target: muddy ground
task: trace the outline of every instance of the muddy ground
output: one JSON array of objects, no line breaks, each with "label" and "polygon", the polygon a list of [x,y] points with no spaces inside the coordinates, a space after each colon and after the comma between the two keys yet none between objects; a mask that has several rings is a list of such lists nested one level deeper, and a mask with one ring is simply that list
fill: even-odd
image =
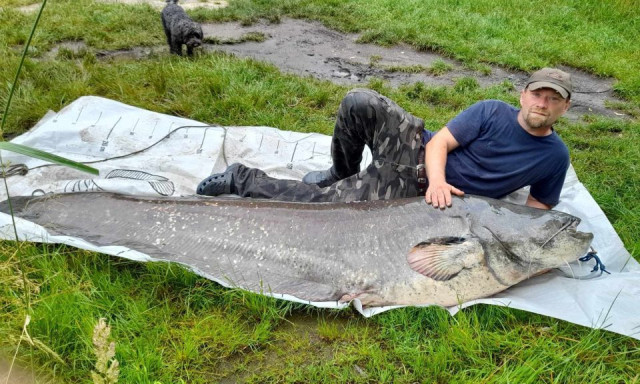
[{"label": "muddy ground", "polygon": [[[262,22],[249,26],[243,26],[239,23],[202,24],[206,42],[201,49],[205,51],[224,51],[240,57],[248,57],[273,64],[283,72],[312,77],[354,87],[366,86],[370,79],[379,78],[394,86],[406,83],[422,82],[428,85],[452,85],[461,77],[474,77],[482,87],[499,84],[506,80],[511,82],[519,91],[529,75],[523,72],[512,71],[496,66],[486,66],[491,71],[474,71],[456,61],[435,53],[419,52],[407,45],[388,47],[357,43],[359,34],[344,34],[327,28],[318,22],[284,18],[278,25]],[[612,117],[625,117],[624,113],[607,107],[607,102],[622,102],[614,96],[612,87],[615,80],[610,78],[602,78],[562,65],[562,69],[572,74],[574,83],[571,107],[566,115],[570,119],[577,119],[586,114],[597,114]],[[97,52],[97,56],[103,60],[123,58],[144,59],[153,54],[169,53],[167,45],[152,47],[137,47],[127,50]],[[76,51],[85,48],[82,42],[68,42],[56,47],[49,53],[49,57],[55,56],[60,46]],[[448,69],[442,74],[432,74],[427,70],[435,64],[442,66],[443,62]],[[410,73],[405,70],[416,65],[426,69],[418,73]]]},{"label": "muddy ground", "polygon": [[[205,37],[204,51],[224,51],[240,57],[248,57],[273,64],[283,72],[312,77],[354,87],[366,86],[369,80],[376,78],[382,79],[394,86],[406,83],[422,82],[428,85],[453,85],[458,78],[474,77],[482,87],[499,84],[506,80],[512,82],[517,90],[523,87],[529,74],[523,72],[511,71],[495,66],[489,66],[490,74],[468,69],[461,63],[435,53],[419,52],[407,45],[399,45],[391,47],[357,43],[359,34],[344,34],[327,28],[318,22],[284,18],[278,25],[262,22],[249,26],[243,26],[239,23],[202,24]],[[572,105],[566,116],[571,119],[577,119],[586,114],[597,114],[612,117],[624,117],[625,114],[607,107],[606,102],[621,102],[613,94],[614,79],[597,77],[577,69],[561,66],[562,69],[572,74],[574,83],[574,92],[572,96]],[[128,50],[98,52],[98,57],[102,59],[133,58],[142,60],[152,54],[168,53],[168,46],[138,47]],[[426,70],[419,73],[409,73],[402,70],[410,67],[421,66],[428,70],[435,63],[446,63],[448,70],[438,75],[431,74]],[[77,50],[83,48],[82,43],[63,43],[67,49]],[[57,47],[50,54],[55,55]]]},{"label": "muddy ground", "polygon": [[[239,23],[203,24],[204,40],[203,51],[222,51],[271,63],[284,72],[326,80],[353,87],[365,86],[373,78],[381,78],[393,86],[405,83],[423,82],[427,85],[454,85],[457,78],[474,77],[482,87],[499,84],[506,80],[511,82],[519,91],[529,75],[522,72],[512,71],[496,66],[486,66],[491,71],[473,71],[459,62],[435,53],[419,52],[407,45],[388,47],[357,43],[359,34],[344,34],[327,28],[318,22],[293,19],[282,19],[280,23],[274,24],[259,22],[251,26],[243,26]],[[607,102],[621,102],[614,95],[612,87],[615,80],[610,78],[601,78],[573,68],[560,66],[573,75],[574,89],[571,108],[566,115],[569,119],[577,119],[586,114],[597,114],[612,117],[626,117],[624,113],[607,107]],[[144,59],[153,54],[168,53],[168,46],[138,47],[127,50],[97,52],[97,56],[103,60],[123,58]],[[199,7],[222,8],[228,5],[224,0],[181,0],[180,4],[187,10]],[[165,4],[164,0],[99,0],[97,1],[133,4],[145,2],[160,10]],[[427,70],[417,73],[408,73],[406,68],[419,66],[429,70],[435,63],[448,68],[443,74],[432,74]],[[75,51],[85,48],[82,42],[66,42],[53,49],[47,57],[54,57],[60,47]],[[23,7],[24,12],[33,12],[34,7]],[[158,17],[158,29],[163,28]]]},{"label": "muddy ground", "polygon": [[[402,45],[387,48],[371,44],[357,44],[358,34],[344,34],[328,29],[319,23],[301,20],[285,19],[279,24],[260,23],[246,28],[236,23],[202,25],[205,37],[213,37],[223,41],[241,40],[248,33],[263,33],[266,39],[261,42],[248,41],[240,43],[206,45],[205,49],[229,52],[241,57],[248,57],[272,63],[283,71],[328,80],[345,85],[363,86],[372,78],[381,78],[395,87],[403,83],[423,82],[428,85],[453,85],[460,77],[475,77],[481,86],[489,86],[499,84],[506,80],[512,82],[517,89],[521,89],[528,77],[526,73],[510,71],[494,66],[488,74],[466,69],[461,63],[434,53],[419,52],[408,46]],[[599,78],[572,68],[560,67],[573,75],[574,89],[572,97],[572,106],[566,116],[576,118],[584,114],[594,113],[610,116],[622,116],[622,114],[606,107],[605,101],[616,101],[612,88],[614,80]],[[429,69],[434,62],[445,62],[451,69],[440,75],[433,75],[426,72],[414,73],[390,70],[385,68],[404,68],[419,65]]]}]

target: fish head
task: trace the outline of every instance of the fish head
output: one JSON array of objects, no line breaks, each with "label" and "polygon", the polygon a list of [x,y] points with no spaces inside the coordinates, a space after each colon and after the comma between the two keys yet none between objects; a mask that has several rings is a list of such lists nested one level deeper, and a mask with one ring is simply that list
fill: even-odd
[{"label": "fish head", "polygon": [[577,228],[581,220],[576,216],[553,210],[545,210],[507,203],[497,200],[484,199],[483,203],[472,213],[473,217],[472,233],[481,239],[487,265],[497,279],[503,284],[512,285],[530,277],[567,264],[586,254],[593,238],[593,234],[581,231]]}]

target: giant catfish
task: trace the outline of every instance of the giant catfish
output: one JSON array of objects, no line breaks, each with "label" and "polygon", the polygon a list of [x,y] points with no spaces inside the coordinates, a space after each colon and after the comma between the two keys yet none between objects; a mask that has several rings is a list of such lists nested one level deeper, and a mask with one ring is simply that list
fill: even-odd
[{"label": "giant catfish", "polygon": [[[25,197],[11,198],[15,215],[44,226],[52,234],[82,238],[98,246],[119,245],[144,253],[156,259],[184,264],[205,276],[254,292],[292,295],[301,300],[318,302],[333,301],[346,302],[357,298],[366,306],[434,304],[448,306],[494,294],[532,276],[575,260],[587,253],[593,234],[576,230],[579,219],[571,215],[553,210],[547,211],[476,196],[454,197],[453,206],[445,210],[435,209],[425,203],[422,197],[394,200],[342,203],[294,203],[252,199],[196,197],[164,198],[130,197],[106,193],[75,193],[29,198]],[[7,201],[0,204],[0,210],[8,212]]]}]

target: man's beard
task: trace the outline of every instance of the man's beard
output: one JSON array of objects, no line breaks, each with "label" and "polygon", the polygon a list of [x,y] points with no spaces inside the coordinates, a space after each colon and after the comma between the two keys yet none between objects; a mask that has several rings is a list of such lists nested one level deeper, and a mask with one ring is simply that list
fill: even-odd
[{"label": "man's beard", "polygon": [[528,111],[524,119],[528,126],[532,129],[536,129],[548,127],[554,123],[548,115],[546,116],[536,114],[532,111]]}]

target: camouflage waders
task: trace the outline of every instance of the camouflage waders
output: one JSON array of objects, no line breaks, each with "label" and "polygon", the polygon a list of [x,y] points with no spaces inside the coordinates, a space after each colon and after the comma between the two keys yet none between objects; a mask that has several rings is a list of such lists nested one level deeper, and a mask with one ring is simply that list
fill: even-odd
[{"label": "camouflage waders", "polygon": [[[332,139],[331,153],[333,162],[333,171],[342,179],[324,189],[315,184],[306,184],[300,181],[276,179],[268,176],[261,170],[247,167],[239,164],[228,169],[233,173],[235,193],[243,197],[264,198],[285,201],[316,202],[346,202],[364,200],[388,199],[417,196],[425,191],[419,189],[416,166],[417,168],[424,124],[423,120],[410,114],[386,97],[372,90],[364,89],[356,89],[349,92],[341,102]],[[371,150],[373,159],[370,165],[361,172],[359,168],[365,143]]]}]

